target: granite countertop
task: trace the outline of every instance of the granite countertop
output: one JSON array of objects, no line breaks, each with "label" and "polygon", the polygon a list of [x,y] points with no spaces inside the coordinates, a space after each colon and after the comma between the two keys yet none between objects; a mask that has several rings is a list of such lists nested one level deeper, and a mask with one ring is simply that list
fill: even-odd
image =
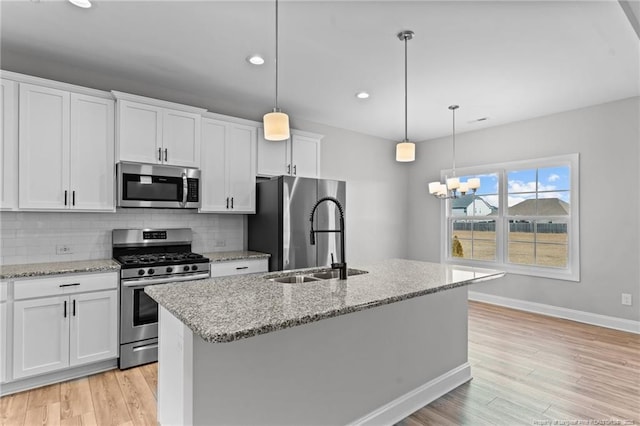
[{"label": "granite countertop", "polygon": [[105,259],[103,260],[90,260],[26,264],[0,265],[0,280],[6,280],[19,278],[36,277],[72,273],[107,272],[120,270],[120,265],[111,259]]},{"label": "granite countertop", "polygon": [[[351,276],[346,280],[333,279],[303,283],[287,284],[270,281],[264,277],[291,275],[293,271],[266,274],[264,273],[215,278],[187,282],[149,286],[144,291],[207,342],[229,342],[399,301],[469,284],[501,277],[505,273],[497,270],[464,267],[399,259],[390,259],[370,265],[354,266],[369,273]],[[296,270],[299,273],[310,273],[319,269]]]},{"label": "granite countertop", "polygon": [[269,258],[271,256],[268,254],[259,252],[251,251],[226,251],[224,252],[218,252],[202,253],[205,257],[209,258],[211,262],[220,262],[236,260],[255,259],[265,258]]}]

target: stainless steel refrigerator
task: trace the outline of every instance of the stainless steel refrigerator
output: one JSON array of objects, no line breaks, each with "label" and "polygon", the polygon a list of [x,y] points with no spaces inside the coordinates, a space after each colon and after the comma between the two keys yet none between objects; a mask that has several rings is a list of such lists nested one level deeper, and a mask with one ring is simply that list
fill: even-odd
[{"label": "stainless steel refrigerator", "polygon": [[[346,193],[346,183],[342,181],[285,176],[281,176],[257,183],[256,200],[256,214],[248,217],[248,249],[270,254],[269,271],[276,271],[330,265],[332,253],[336,263],[342,259],[340,251],[340,233],[316,233],[316,245],[310,245],[311,211],[318,200],[328,196],[336,198],[345,209]],[[329,202],[322,202],[315,213],[314,229],[334,230],[339,228],[339,214],[336,204]]]}]

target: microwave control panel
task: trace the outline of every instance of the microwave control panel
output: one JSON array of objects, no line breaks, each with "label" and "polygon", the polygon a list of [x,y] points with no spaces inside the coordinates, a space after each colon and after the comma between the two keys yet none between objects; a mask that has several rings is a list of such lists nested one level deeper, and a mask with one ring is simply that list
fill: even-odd
[{"label": "microwave control panel", "polygon": [[187,201],[190,202],[198,202],[199,200],[199,181],[198,179],[194,179],[188,178],[187,180],[188,190]]}]

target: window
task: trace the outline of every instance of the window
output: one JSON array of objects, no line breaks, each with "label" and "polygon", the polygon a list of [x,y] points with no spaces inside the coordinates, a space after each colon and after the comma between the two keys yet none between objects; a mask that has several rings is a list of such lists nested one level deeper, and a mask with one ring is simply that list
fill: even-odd
[{"label": "window", "polygon": [[[476,176],[482,184],[475,194],[462,195],[445,203],[445,240],[442,245],[444,259],[451,263],[498,268],[507,272],[579,281],[578,205],[578,154],[566,156],[486,166],[479,168],[457,169],[461,182]],[[451,171],[443,171],[444,178]]]}]

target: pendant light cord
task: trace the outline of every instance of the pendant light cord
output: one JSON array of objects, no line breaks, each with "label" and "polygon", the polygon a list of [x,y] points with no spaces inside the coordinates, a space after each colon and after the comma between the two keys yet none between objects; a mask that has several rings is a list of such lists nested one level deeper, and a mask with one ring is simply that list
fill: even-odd
[{"label": "pendant light cord", "polygon": [[407,54],[407,44],[408,38],[405,34],[404,38],[405,50],[405,136],[404,141],[407,142],[408,140],[407,121],[409,120],[407,119],[408,113],[408,106],[407,108],[408,103],[407,98],[408,100],[408,83],[407,85],[408,76],[407,67],[408,69]]},{"label": "pendant light cord", "polygon": [[452,157],[453,173],[453,177],[457,176],[456,175],[455,155],[456,151],[455,129],[455,113],[456,111],[459,107],[459,105],[452,105],[447,108],[452,111],[452,142],[453,140],[452,147]]},{"label": "pendant light cord", "polygon": [[275,106],[274,111],[278,111],[278,43],[278,14],[279,16],[278,9],[278,0],[275,0],[275,40],[275,98]]}]

